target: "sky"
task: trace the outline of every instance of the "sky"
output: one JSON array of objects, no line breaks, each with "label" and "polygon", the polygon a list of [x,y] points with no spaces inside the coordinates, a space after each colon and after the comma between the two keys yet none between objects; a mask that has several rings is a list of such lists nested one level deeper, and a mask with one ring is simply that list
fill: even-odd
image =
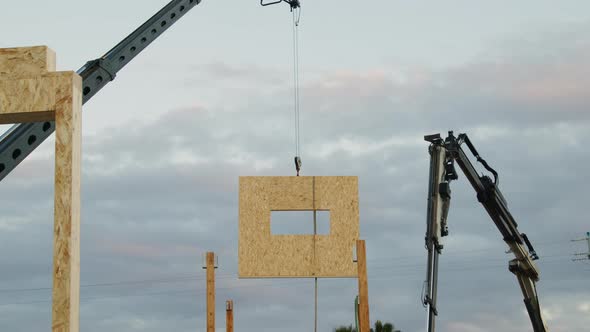
[{"label": "sky", "polygon": [[[424,244],[429,157],[423,135],[451,131],[468,133],[481,155],[500,173],[500,187],[518,224],[531,240],[539,256],[540,281],[537,286],[545,320],[551,331],[584,331],[590,324],[589,262],[572,262],[573,253],[586,251],[584,243],[571,241],[590,231],[586,212],[589,153],[584,145],[590,138],[590,62],[590,4],[586,1],[452,1],[440,2],[375,0],[368,2],[302,0],[300,35],[302,175],[353,175],[359,177],[360,234],[367,244],[370,320],[389,321],[404,332],[425,331],[426,312],[420,298],[427,265]],[[217,252],[217,330],[225,331],[224,300],[233,298],[237,331],[295,331],[314,329],[313,281],[308,279],[246,280],[237,279],[238,176],[294,175],[294,132],[291,15],[287,5],[261,8],[257,0],[203,0],[119,73],[117,78],[84,105],[81,234],[81,331],[205,331],[205,277],[201,255],[207,251]],[[453,196],[440,268],[438,332],[532,331],[517,281],[508,270],[507,246],[462,175],[452,186]],[[54,147],[51,137],[0,183],[0,331],[48,330],[51,320],[51,286]],[[47,45],[57,52],[58,70],[78,70],[87,60],[97,59],[167,3],[163,0],[47,1],[1,1],[0,47]],[[354,323],[355,279],[320,279],[318,290],[319,332]]]}]

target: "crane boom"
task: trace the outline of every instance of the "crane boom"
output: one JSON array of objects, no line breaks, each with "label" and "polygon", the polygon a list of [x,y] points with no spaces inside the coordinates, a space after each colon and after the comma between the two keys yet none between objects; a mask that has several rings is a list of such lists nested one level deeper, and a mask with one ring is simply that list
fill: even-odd
[{"label": "crane boom", "polygon": [[[173,0],[164,7],[128,36],[100,58],[88,62],[76,72],[83,78],[83,103],[85,103],[111,81],[115,78],[116,74],[136,56],[192,8],[199,4],[202,0]],[[0,137],[0,182],[48,137],[55,131],[55,122],[34,122],[17,124],[13,126]]]},{"label": "crane boom", "polygon": [[[450,190],[449,183],[458,178],[454,165],[456,162],[478,195],[477,199],[484,207],[502,235],[503,239],[509,247],[515,258],[509,262],[509,270],[517,277],[524,299],[525,305],[535,332],[549,332],[542,317],[536,289],[536,283],[539,279],[539,272],[534,262],[538,256],[528,238],[525,234],[518,231],[518,225],[510,212],[506,201],[498,186],[499,177],[497,172],[481,157],[466,134],[461,134],[456,137],[450,131],[448,137],[443,140],[439,134],[425,136],[425,140],[431,143],[429,149],[431,157],[431,163],[429,197],[427,224],[426,245],[428,252],[428,270],[424,303],[428,308],[428,332],[434,332],[434,319],[438,313],[436,309],[436,292],[438,261],[438,256],[442,249],[439,238],[446,235],[446,218],[450,201]],[[480,176],[463,149],[464,143],[479,163],[495,176],[493,180],[488,176],[484,175]],[[442,208],[437,205],[446,202]],[[437,234],[436,229],[442,229]]]},{"label": "crane boom", "polygon": [[427,281],[425,286],[423,298],[424,305],[427,309],[428,313],[428,317],[427,321],[428,331],[434,331],[435,325],[435,316],[439,314],[436,308],[438,279],[438,261],[443,247],[441,238],[446,235],[445,223],[441,222],[445,219],[443,215],[445,206],[448,206],[446,198],[451,196],[445,196],[438,194],[444,186],[445,171],[443,162],[446,156],[444,148],[437,145],[430,145],[429,152],[431,157],[429,183],[427,214],[427,230],[425,238],[425,245],[428,252]]}]

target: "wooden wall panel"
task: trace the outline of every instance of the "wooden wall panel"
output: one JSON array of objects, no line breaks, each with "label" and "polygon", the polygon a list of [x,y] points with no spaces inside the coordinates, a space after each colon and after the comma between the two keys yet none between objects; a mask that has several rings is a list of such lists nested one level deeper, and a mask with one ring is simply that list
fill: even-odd
[{"label": "wooden wall panel", "polygon": [[[359,236],[358,178],[341,176],[325,177],[240,177],[239,202],[239,278],[289,277],[357,277],[357,266],[353,261],[353,250],[355,242]],[[330,235],[271,235],[270,221],[271,211],[305,211],[326,210],[330,211]]]}]

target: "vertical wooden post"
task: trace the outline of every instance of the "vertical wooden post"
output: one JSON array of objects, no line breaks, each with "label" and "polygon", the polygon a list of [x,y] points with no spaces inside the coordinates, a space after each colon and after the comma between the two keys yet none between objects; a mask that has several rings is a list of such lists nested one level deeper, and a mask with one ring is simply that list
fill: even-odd
[{"label": "vertical wooden post", "polygon": [[54,271],[53,286],[53,331],[79,331],[79,298],[80,276],[80,185],[81,163],[81,115],[82,95],[80,86],[80,93],[76,93],[73,101],[63,102],[63,108],[57,109],[55,113],[56,133],[55,149],[56,153],[55,166],[54,250],[53,267]]},{"label": "vertical wooden post", "polygon": [[214,252],[207,252],[206,257],[206,265],[207,287],[207,299],[206,303],[207,307],[207,332],[215,332],[215,256]]},{"label": "vertical wooden post", "polygon": [[228,300],[227,302],[226,300],[226,332],[233,332],[233,325],[234,327],[233,318],[233,302],[232,300]]},{"label": "vertical wooden post", "polygon": [[357,256],[358,281],[359,289],[359,332],[370,332],[369,308],[368,299],[368,281],[367,277],[366,256],[366,249],[364,240],[357,240],[356,246]]}]

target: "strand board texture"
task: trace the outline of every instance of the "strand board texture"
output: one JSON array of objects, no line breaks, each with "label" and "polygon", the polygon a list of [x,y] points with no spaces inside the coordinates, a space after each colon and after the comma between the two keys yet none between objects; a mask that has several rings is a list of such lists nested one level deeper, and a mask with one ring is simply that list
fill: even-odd
[{"label": "strand board texture", "polygon": [[54,52],[46,46],[36,46],[32,47],[10,48],[4,48],[0,49],[0,77],[3,79],[28,78],[33,78],[49,72],[55,72],[56,68],[56,56]]},{"label": "strand board texture", "polygon": [[[354,245],[359,236],[358,181],[358,177],[332,176],[319,176],[317,177],[240,177],[239,186],[239,269],[238,273],[240,278],[303,277],[357,277],[357,267],[353,260]],[[271,235],[271,211],[312,211],[315,210],[330,211],[330,235]]]},{"label": "strand board texture", "polygon": [[55,53],[45,46],[39,47],[0,49],[0,123],[47,121],[55,121],[56,125],[55,159],[55,188],[53,274],[52,309],[52,332],[79,332],[79,289],[80,267],[80,188],[81,140],[82,78],[74,72],[55,72]]}]

